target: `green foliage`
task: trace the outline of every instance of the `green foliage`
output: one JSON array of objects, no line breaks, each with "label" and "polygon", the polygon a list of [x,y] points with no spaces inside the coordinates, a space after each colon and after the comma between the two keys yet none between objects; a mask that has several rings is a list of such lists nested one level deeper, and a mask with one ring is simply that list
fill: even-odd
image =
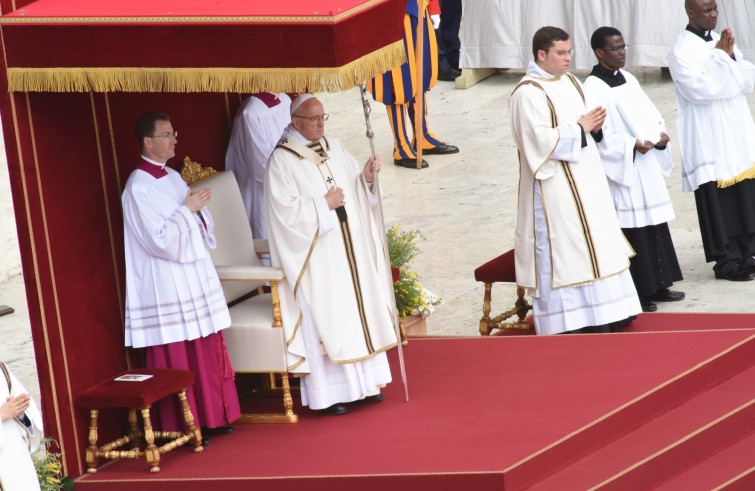
[{"label": "green foliage", "polygon": [[65,476],[61,476],[62,470],[62,466],[60,460],[61,454],[53,452],[49,449],[53,444],[58,445],[50,438],[45,438],[42,441],[39,449],[31,456],[40,482],[40,487],[42,491],[73,491],[74,488],[72,478]]},{"label": "green foliage", "polygon": [[419,274],[410,270],[412,261],[421,251],[416,243],[418,239],[425,239],[424,235],[419,230],[401,231],[398,224],[387,231],[386,235],[391,266],[399,269],[399,278],[394,284],[394,290],[398,314],[402,319],[410,315],[433,313],[433,306],[441,303],[442,299],[423,288],[419,281]]},{"label": "green foliage", "polygon": [[412,260],[419,254],[420,250],[416,243],[417,239],[423,239],[425,238],[419,230],[403,231],[399,231],[400,225],[398,224],[387,231],[386,235],[391,266],[397,268],[409,268]]}]

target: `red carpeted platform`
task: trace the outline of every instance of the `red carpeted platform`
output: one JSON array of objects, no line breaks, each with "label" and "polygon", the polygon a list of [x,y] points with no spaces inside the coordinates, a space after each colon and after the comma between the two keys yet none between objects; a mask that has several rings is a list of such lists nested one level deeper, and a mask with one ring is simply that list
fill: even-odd
[{"label": "red carpeted platform", "polygon": [[[412,339],[405,352],[412,402],[405,403],[393,352],[394,382],[386,388],[384,403],[354,407],[346,417],[319,416],[298,408],[301,422],[291,425],[237,425],[235,434],[215,438],[201,455],[179,450],[166,455],[158,475],[147,474],[142,462],[120,461],[103,466],[97,474],[77,479],[78,490],[160,489],[165,491],[202,489],[225,490],[362,489],[472,489],[585,489],[603,482],[618,482],[617,474],[641,480],[643,475],[636,461],[658,454],[643,464],[661,477],[654,465],[665,469],[667,461],[680,462],[689,454],[695,459],[689,467],[707,457],[694,444],[710,447],[713,440],[721,449],[755,430],[743,422],[752,416],[747,376],[755,376],[755,332],[748,329],[720,329],[599,335]],[[683,414],[687,406],[697,419],[678,416],[678,431],[648,432],[632,452],[620,451],[603,470],[590,480],[578,468],[614,443],[645,429],[675,407]],[[561,472],[571,472],[572,487],[552,483]],[[705,394],[719,386],[732,397],[713,397]],[[731,478],[748,471],[748,467],[721,473]],[[746,326],[755,316],[737,318]],[[605,489],[623,489],[618,483]],[[720,412],[717,401],[724,401]]]}]

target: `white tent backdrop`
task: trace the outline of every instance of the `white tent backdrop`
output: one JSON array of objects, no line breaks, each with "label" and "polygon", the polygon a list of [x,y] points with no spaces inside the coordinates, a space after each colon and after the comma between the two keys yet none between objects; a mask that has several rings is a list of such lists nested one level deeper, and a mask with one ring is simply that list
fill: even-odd
[{"label": "white tent backdrop", "polygon": [[[572,64],[575,69],[590,69],[596,62],[590,46],[590,35],[600,26],[612,26],[622,31],[626,42],[630,47],[627,53],[627,66],[666,66],[668,53],[678,34],[686,26],[687,17],[684,11],[684,0],[469,0],[465,2],[460,36],[461,42],[460,67],[465,68],[503,68],[524,69],[532,58],[531,45],[532,36],[537,29],[547,25],[558,26],[569,32],[575,53]],[[717,32],[727,26],[732,28],[739,47],[750,61],[755,59],[755,3],[751,0],[718,0],[719,15]]]}]

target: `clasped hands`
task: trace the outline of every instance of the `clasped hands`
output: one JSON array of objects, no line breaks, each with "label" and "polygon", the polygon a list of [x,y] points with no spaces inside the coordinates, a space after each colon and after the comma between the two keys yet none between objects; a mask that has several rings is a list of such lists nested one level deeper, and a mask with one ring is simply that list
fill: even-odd
[{"label": "clasped hands", "polygon": [[733,56],[734,52],[735,38],[732,32],[731,28],[726,27],[721,33],[720,39],[717,42],[715,47],[722,50],[728,54],[729,56]]},{"label": "clasped hands", "polygon": [[0,421],[5,421],[22,415],[26,410],[29,407],[31,398],[29,394],[25,393],[17,396],[9,396],[5,402],[0,407]]},{"label": "clasped hands", "polygon": [[585,133],[590,133],[598,131],[603,128],[601,127],[605,121],[607,112],[605,108],[598,106],[580,117],[577,122],[582,128]]},{"label": "clasped hands", "polygon": [[210,201],[211,197],[211,190],[205,187],[197,191],[193,190],[189,190],[187,194],[185,199],[184,204],[192,213],[196,213],[198,211]]}]

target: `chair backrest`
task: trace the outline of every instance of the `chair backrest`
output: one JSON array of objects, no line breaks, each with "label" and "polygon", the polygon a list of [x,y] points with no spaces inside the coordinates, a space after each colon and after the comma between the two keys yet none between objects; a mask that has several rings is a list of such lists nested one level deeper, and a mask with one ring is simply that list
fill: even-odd
[{"label": "chair backrest", "polygon": [[[191,189],[200,189],[206,187],[212,189],[212,197],[207,206],[214,220],[214,230],[217,244],[217,248],[209,250],[214,266],[261,266],[260,261],[254,249],[253,236],[237,182],[232,172],[228,171],[222,171],[205,180],[199,182],[193,185]],[[258,282],[246,281],[223,281],[223,288],[227,303],[265,284],[263,281]]]}]

